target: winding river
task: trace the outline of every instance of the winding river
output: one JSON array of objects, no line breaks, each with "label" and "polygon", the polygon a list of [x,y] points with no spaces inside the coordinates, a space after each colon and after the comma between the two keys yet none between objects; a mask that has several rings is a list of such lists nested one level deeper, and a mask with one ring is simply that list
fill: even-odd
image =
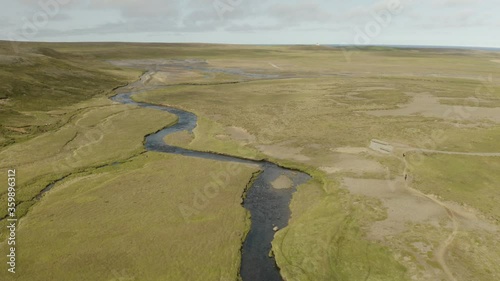
[{"label": "winding river", "polygon": [[[116,94],[111,100],[121,103],[168,112],[178,117],[178,122],[156,133],[147,136],[145,140],[145,148],[149,151],[177,154],[187,156],[214,160],[253,164],[259,165],[262,171],[253,182],[252,186],[248,190],[243,205],[251,214],[251,228],[241,249],[242,258],[240,274],[243,281],[281,281],[282,279],[275,261],[274,257],[270,257],[271,243],[274,237],[274,227],[282,228],[287,226],[290,215],[289,205],[293,194],[298,186],[308,181],[310,176],[302,172],[284,168],[271,162],[254,160],[207,152],[201,152],[173,146],[165,143],[164,138],[170,134],[182,131],[191,131],[197,126],[197,116],[193,113],[175,108],[134,101],[132,97],[134,92]],[[291,188],[283,189],[277,189],[272,186],[272,182],[282,175],[284,175],[291,179],[293,183]]]}]

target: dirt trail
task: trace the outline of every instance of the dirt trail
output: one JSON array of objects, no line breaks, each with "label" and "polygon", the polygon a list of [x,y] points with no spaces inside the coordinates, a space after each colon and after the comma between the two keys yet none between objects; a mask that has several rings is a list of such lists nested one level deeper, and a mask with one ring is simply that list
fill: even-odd
[{"label": "dirt trail", "polygon": [[489,157],[500,157],[500,153],[494,152],[487,152],[483,153],[479,152],[462,152],[446,151],[436,150],[424,149],[408,147],[407,148],[406,152],[414,152],[435,153],[439,154],[456,155],[474,156]]},{"label": "dirt trail", "polygon": [[[454,276],[452,272],[447,265],[445,256],[449,247],[454,240],[458,232],[459,228],[459,223],[456,217],[455,211],[451,209],[443,202],[439,200],[433,196],[428,195],[414,188],[409,185],[409,181],[405,181],[405,187],[411,192],[418,196],[424,197],[430,200],[445,209],[452,223],[453,227],[453,231],[439,246],[436,253],[436,260],[439,264],[443,270],[447,277],[448,281],[457,281]],[[408,175],[409,165],[404,156],[402,160],[405,165],[403,176]]]},{"label": "dirt trail", "polygon": [[[442,242],[438,248],[436,255],[436,260],[441,266],[450,281],[456,281],[451,271],[447,265],[445,256],[448,249],[454,240],[458,232],[459,226],[455,211],[451,210],[446,204],[431,196],[425,194],[408,186],[408,183],[406,183],[407,187],[413,191],[426,197],[445,208],[453,224],[453,231],[446,240]],[[433,153],[451,155],[479,156],[482,157],[500,157],[500,153],[492,152],[488,153],[472,152],[463,152],[447,151],[415,148],[407,146],[398,146],[401,148],[406,148],[406,152],[415,152]],[[405,176],[407,173],[408,165],[405,158],[404,160],[405,164]]]},{"label": "dirt trail", "polygon": [[[440,244],[436,252],[436,260],[440,265],[446,275],[448,280],[452,281],[456,281],[456,279],[453,275],[453,273],[448,266],[446,260],[446,254],[450,246],[453,242],[458,232],[459,228],[459,223],[457,219],[455,211],[451,209],[444,203],[433,196],[428,195],[418,190],[411,187],[410,186],[408,181],[405,181],[405,185],[407,189],[414,193],[424,197],[430,200],[439,205],[446,210],[447,214],[451,221],[453,226],[453,230],[451,234]],[[485,156],[486,157],[496,157],[500,156],[500,153],[477,153],[445,151],[427,149],[423,149],[415,148],[403,145],[395,145],[395,147],[402,148],[406,149],[404,153],[415,151],[430,153],[435,153],[453,155]],[[404,165],[405,163],[404,176],[406,177],[408,174],[409,166],[407,161],[405,157],[403,157]]]},{"label": "dirt trail", "polygon": [[[416,195],[424,197],[430,200],[445,209],[453,226],[453,230],[449,236],[440,244],[436,251],[436,260],[440,265],[447,277],[448,281],[455,281],[457,280],[448,266],[446,260],[446,254],[450,246],[458,233],[460,226],[457,217],[461,215],[457,211],[452,209],[445,203],[433,196],[424,193],[410,186],[409,181],[405,181],[405,186],[408,190]],[[398,144],[390,143],[394,148],[402,149],[405,153],[412,152],[435,153],[439,154],[472,156],[489,157],[500,157],[500,153],[496,152],[485,153],[477,152],[466,152],[446,151],[427,149],[414,148],[403,144]],[[404,170],[403,175],[406,179],[409,173],[409,165],[404,156],[401,158],[393,153],[392,156],[404,162]]]},{"label": "dirt trail", "polygon": [[458,222],[454,213],[447,208],[448,207],[443,206],[448,212],[453,224],[453,231],[448,237],[445,241],[442,242],[437,251],[436,255],[436,259],[443,269],[449,280],[456,281],[456,280],[453,275],[452,272],[447,265],[445,255],[449,247],[454,240],[458,232],[459,226]]},{"label": "dirt trail", "polygon": [[429,149],[412,147],[408,145],[399,143],[395,143],[385,142],[391,145],[392,147],[404,150],[404,152],[413,152],[434,153],[438,154],[457,155],[471,156],[490,157],[500,157],[500,152],[466,152],[448,151]]},{"label": "dirt trail", "polygon": [[[438,248],[436,255],[436,259],[446,274],[449,280],[456,281],[451,271],[447,265],[445,257],[447,250],[454,240],[458,232],[459,226],[458,221],[456,217],[456,212],[452,210],[444,203],[432,196],[427,195],[415,189],[411,188],[407,181],[406,183],[407,188],[418,194],[422,195],[436,203],[445,208],[449,217],[453,224],[453,231],[446,240],[442,242]],[[500,157],[500,153],[492,152],[488,153],[472,152],[463,152],[447,151],[427,149],[415,148],[409,146],[403,145],[393,145],[396,147],[405,149],[405,153],[410,152],[416,152],[433,153],[451,155],[479,156],[482,157]],[[402,158],[405,164],[405,169],[404,174],[407,175],[408,173],[408,164],[406,158]]]}]

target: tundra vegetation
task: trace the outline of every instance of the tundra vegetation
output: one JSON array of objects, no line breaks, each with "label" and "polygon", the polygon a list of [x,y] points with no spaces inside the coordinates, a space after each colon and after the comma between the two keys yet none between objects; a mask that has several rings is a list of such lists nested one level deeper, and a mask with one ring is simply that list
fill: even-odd
[{"label": "tundra vegetation", "polygon": [[[476,50],[373,47],[349,49],[349,61],[343,49],[323,46],[236,46],[189,44],[58,44],[24,43],[15,54],[7,42],[0,44],[1,113],[1,169],[17,168],[20,225],[19,274],[12,276],[0,270],[0,276],[14,280],[74,279],[84,274],[98,280],[237,280],[241,242],[248,229],[249,220],[240,202],[256,167],[242,165],[223,185],[222,191],[196,215],[186,220],[178,206],[188,206],[213,173],[229,168],[227,163],[145,152],[142,144],[144,136],[176,121],[175,117],[167,113],[121,105],[109,101],[113,88],[135,81],[145,71],[149,76],[133,99],[182,108],[198,115],[198,126],[192,133],[182,132],[166,137],[168,143],[192,149],[271,161],[308,172],[314,179],[299,187],[292,200],[290,225],[276,233],[272,250],[285,280],[495,280],[500,278],[499,212],[500,148],[497,141],[500,136],[500,53]],[[372,139],[384,140],[394,148],[391,154],[368,149]],[[35,198],[48,184],[62,178],[39,201]],[[2,221],[2,241],[7,235]],[[3,203],[6,199],[5,190],[1,190]]]}]

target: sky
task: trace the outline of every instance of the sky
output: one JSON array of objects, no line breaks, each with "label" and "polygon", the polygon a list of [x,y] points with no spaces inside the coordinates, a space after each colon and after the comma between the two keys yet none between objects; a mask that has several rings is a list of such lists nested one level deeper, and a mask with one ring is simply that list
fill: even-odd
[{"label": "sky", "polygon": [[497,13],[500,9],[499,0],[342,0],[141,0],[0,0],[3,7],[0,11],[0,40],[73,42],[86,41],[139,42],[191,42],[245,44],[336,44],[359,45],[419,45],[454,46],[500,47],[500,18]]}]

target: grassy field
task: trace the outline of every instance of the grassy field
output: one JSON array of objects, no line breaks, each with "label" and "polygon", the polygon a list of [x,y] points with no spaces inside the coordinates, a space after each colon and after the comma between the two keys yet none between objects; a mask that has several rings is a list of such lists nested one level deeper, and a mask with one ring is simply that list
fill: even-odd
[{"label": "grassy field", "polygon": [[436,195],[448,200],[469,206],[474,208],[489,216],[494,220],[500,222],[500,207],[498,203],[500,199],[500,190],[497,183],[500,182],[500,174],[491,171],[496,171],[500,170],[500,157],[461,156],[451,155],[431,155],[424,156],[422,161],[412,167],[415,187],[427,193]]},{"label": "grassy field", "polygon": [[[398,80],[390,82],[385,79],[381,81],[371,78],[343,78],[334,77],[317,79],[289,79],[273,81],[246,82],[237,84],[202,86],[179,86],[161,90],[154,90],[136,97],[136,99],[172,105],[191,110],[200,115],[213,121],[220,123],[219,131],[214,131],[214,125],[199,127],[200,141],[226,134],[224,128],[234,126],[245,128],[249,134],[256,137],[256,144],[264,144],[277,143],[292,139],[296,147],[304,147],[312,143],[329,147],[354,146],[365,146],[372,138],[387,139],[418,146],[425,142],[434,131],[443,131],[453,137],[436,144],[436,148],[445,148],[449,146],[458,151],[471,151],[471,143],[465,142],[456,142],[457,138],[473,134],[477,144],[472,149],[479,151],[491,151],[496,148],[495,143],[490,140],[500,132],[499,127],[457,127],[455,123],[448,120],[419,116],[391,116],[375,118],[359,111],[391,109],[411,99],[404,92],[416,92],[424,86],[429,88],[444,89],[446,85],[441,83],[426,83]],[[382,82],[389,90],[379,89],[371,90]],[[465,89],[459,93],[466,98],[471,92]],[[471,122],[464,119],[464,124]],[[453,85],[453,81],[448,82]]]},{"label": "grassy field", "polygon": [[405,267],[399,264],[388,249],[368,241],[364,240],[362,224],[371,221],[385,219],[385,214],[376,200],[362,199],[364,203],[362,207],[354,207],[353,203],[361,198],[350,198],[340,191],[330,192],[325,192],[317,181],[301,187],[294,198],[291,208],[293,215],[290,226],[277,234],[273,243],[273,249],[285,280],[408,280]]},{"label": "grassy field", "polygon": [[[299,188],[291,203],[292,217],[288,227],[277,232],[273,245],[274,254],[283,276],[289,280],[497,280],[500,275],[498,264],[500,247],[494,238],[499,234],[497,177],[498,161],[494,158],[426,154],[419,166],[411,166],[406,182],[401,148],[390,154],[381,154],[368,149],[371,139],[380,139],[399,146],[463,152],[500,152],[497,140],[500,135],[500,93],[498,53],[482,51],[431,49],[402,49],[373,47],[348,49],[310,46],[228,46],[224,45],[87,43],[83,44],[20,44],[21,54],[10,53],[5,42],[0,49],[2,69],[0,74],[8,93],[1,101],[2,170],[14,166],[19,170],[20,199],[26,202],[19,207],[21,215],[32,209],[22,221],[19,234],[28,250],[20,249],[20,260],[33,265],[19,276],[19,280],[54,279],[90,273],[95,280],[226,280],[236,280],[239,258],[239,245],[248,226],[244,211],[239,204],[242,192],[255,169],[247,168],[231,180],[232,192],[215,198],[203,212],[184,211],[195,215],[187,222],[179,219],[178,206],[189,201],[194,188],[207,181],[208,173],[226,169],[227,164],[148,153],[142,154],[143,136],[175,121],[171,115],[113,104],[106,99],[114,87],[134,80],[145,70],[152,71],[152,78],[140,89],[146,92],[135,96],[135,100],[172,105],[198,114],[198,126],[192,134],[184,132],[166,137],[168,142],[179,146],[258,159],[266,158],[287,166],[302,169],[313,175],[313,181]],[[70,175],[36,205],[32,199],[45,185],[65,175]],[[76,253],[50,271],[44,268],[70,253]],[[97,167],[114,162],[127,162],[116,166]],[[124,225],[132,225],[133,231],[123,233]],[[77,243],[89,238],[90,246]]]},{"label": "grassy field", "polygon": [[23,141],[44,132],[52,131],[58,128],[66,122],[65,116],[55,116],[46,113],[48,111],[87,100],[93,97],[103,96],[111,94],[113,88],[124,85],[133,80],[139,75],[140,71],[128,69],[121,69],[98,60],[94,60],[85,55],[76,53],[64,54],[41,44],[22,44],[16,53],[12,48],[10,42],[0,42],[0,147],[17,142]]},{"label": "grassy field", "polygon": [[[154,153],[147,153],[133,158],[122,164],[73,175],[57,185],[55,189],[30,211],[29,215],[21,221],[18,231],[18,265],[19,271],[14,277],[4,269],[0,273],[0,280],[220,280],[235,280],[239,269],[241,244],[249,226],[246,212],[241,205],[242,195],[257,167]],[[222,171],[228,174],[227,180],[216,184],[217,188],[207,187],[207,183],[216,182],[207,175],[218,175]],[[187,209],[197,209],[191,216],[186,216]],[[184,175],[190,170],[189,181]],[[4,265],[6,258],[3,254],[1,260]]]},{"label": "grassy field", "polygon": [[[144,151],[142,143],[145,135],[160,129],[167,125],[176,121],[175,117],[167,113],[152,110],[140,109],[114,104],[106,98],[99,98],[77,104],[46,113],[49,114],[66,114],[71,115],[66,124],[56,130],[44,133],[29,140],[8,146],[1,151],[0,169],[4,171],[14,168],[18,171],[17,183],[19,187],[16,195],[18,216],[23,216],[36,201],[36,197],[43,188],[58,179],[73,173],[116,162],[121,162]],[[7,190],[1,190],[0,195],[1,202],[7,204]],[[0,212],[0,216],[4,217],[7,213],[7,209],[3,208]],[[0,177],[5,181],[7,175],[5,171]],[[2,226],[1,236],[4,237],[5,230]],[[3,220],[0,224],[4,226],[7,222]]]}]

